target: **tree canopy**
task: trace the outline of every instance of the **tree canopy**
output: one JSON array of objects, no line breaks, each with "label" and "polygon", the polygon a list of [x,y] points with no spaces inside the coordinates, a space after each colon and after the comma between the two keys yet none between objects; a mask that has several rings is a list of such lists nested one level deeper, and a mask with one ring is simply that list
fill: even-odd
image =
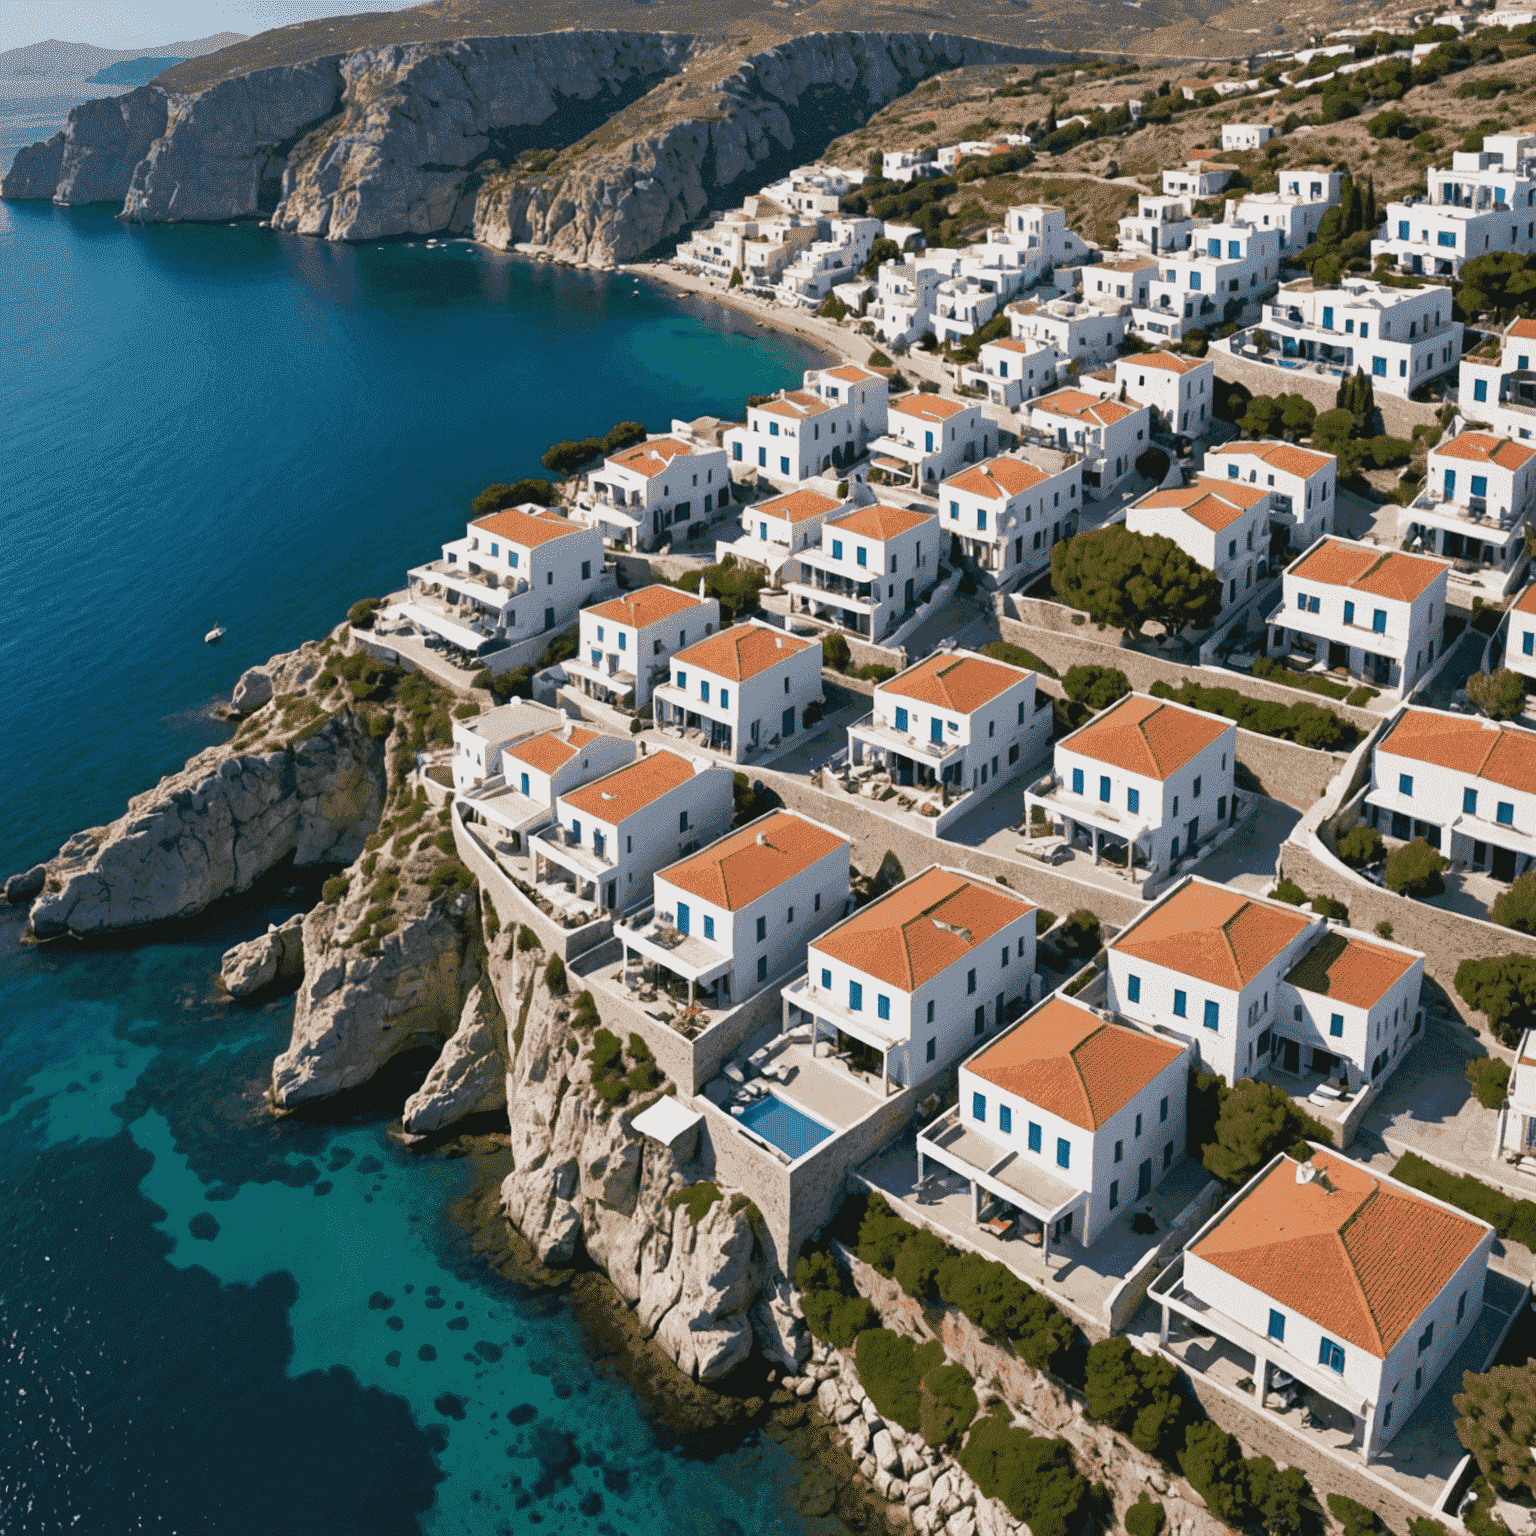
[{"label": "tree canopy", "polygon": [[1496,1038],[1506,1045],[1515,1046],[1525,1029],[1536,1026],[1536,958],[1517,953],[1504,956],[1464,960],[1459,964],[1454,981],[1456,991],[1469,1006],[1484,1013]]},{"label": "tree canopy", "polygon": [[554,506],[559,498],[552,483],[543,479],[525,478],[511,483],[494,483],[485,487],[472,501],[472,513],[478,518],[508,507],[532,503],[544,506]]},{"label": "tree canopy", "polygon": [[1420,899],[1442,893],[1445,889],[1443,873],[1449,862],[1422,837],[1392,851],[1382,871],[1387,887],[1399,895]]},{"label": "tree canopy", "polygon": [[1466,684],[1468,695],[1474,705],[1492,720],[1512,719],[1523,710],[1526,691],[1524,677],[1507,668],[1500,668],[1491,674],[1475,673],[1469,677]]},{"label": "tree canopy", "polygon": [[1467,316],[1502,321],[1512,318],[1518,313],[1529,313],[1536,301],[1536,254],[1524,255],[1513,252],[1493,252],[1465,262],[1460,275],[1460,286],[1456,293],[1457,302]]},{"label": "tree canopy", "polygon": [[1218,1089],[1220,1105],[1215,1126],[1215,1140],[1201,1149],[1202,1160],[1208,1171],[1232,1188],[1242,1185],[1278,1153],[1306,1137],[1327,1140],[1326,1133],[1298,1109],[1290,1096],[1273,1084],[1241,1078],[1235,1085]]},{"label": "tree canopy", "polygon": [[1137,633],[1148,621],[1159,621],[1172,633],[1192,624],[1202,626],[1214,620],[1221,607],[1221,587],[1214,573],[1196,563],[1170,538],[1133,533],[1122,525],[1112,525],[1077,535],[1056,545],[1052,552],[1052,590],[1059,600],[1088,614],[1094,621]]},{"label": "tree canopy", "polygon": [[1473,1455],[1495,1493],[1525,1501],[1536,1497],[1536,1459],[1529,1448],[1536,1443],[1536,1359],[1529,1359],[1522,1365],[1496,1366],[1482,1376],[1467,1372],[1463,1379],[1463,1392],[1452,1397],[1457,1413],[1456,1434],[1464,1448]]}]

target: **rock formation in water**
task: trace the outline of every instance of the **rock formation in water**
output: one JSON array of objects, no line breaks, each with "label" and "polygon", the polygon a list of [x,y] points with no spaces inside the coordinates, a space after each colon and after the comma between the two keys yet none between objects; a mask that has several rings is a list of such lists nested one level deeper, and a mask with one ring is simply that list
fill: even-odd
[{"label": "rock formation in water", "polygon": [[[1020,50],[949,33],[837,33],[804,35],[732,64],[719,47],[676,33],[571,31],[381,47],[254,71],[180,97],[154,85],[74,108],[62,135],[20,153],[0,195],[72,203],[123,200],[123,218],[146,221],[233,219],[270,211],[274,227],[343,241],[435,232],[468,233],[493,246],[535,245],[558,259],[604,266],[637,257],[705,213],[808,157],[930,74],[950,68],[1023,57]],[[563,151],[542,171],[519,159],[530,150]],[[714,83],[689,83],[687,71],[696,70]]]},{"label": "rock formation in water", "polygon": [[223,954],[220,977],[221,983],[230,996],[238,1000],[258,996],[278,986],[295,982],[303,975],[304,957],[302,929],[303,914],[299,913],[280,925],[270,925],[267,933],[234,946]]}]

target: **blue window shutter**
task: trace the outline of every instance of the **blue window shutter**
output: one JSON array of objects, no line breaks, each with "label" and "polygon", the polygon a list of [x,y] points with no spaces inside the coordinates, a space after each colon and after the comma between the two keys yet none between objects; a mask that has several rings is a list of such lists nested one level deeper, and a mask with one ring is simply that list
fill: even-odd
[{"label": "blue window shutter", "polygon": [[1011,1107],[1004,1105],[1000,1105],[998,1111],[998,1130],[1004,1134],[1011,1134]]},{"label": "blue window shutter", "polygon": [[1341,1014],[1335,1013],[1331,1015],[1329,1032],[1331,1037],[1337,1038],[1342,1037],[1343,1033],[1344,1020]]},{"label": "blue window shutter", "polygon": [[862,1011],[862,984],[853,980],[849,982],[849,1003],[850,1011]]},{"label": "blue window shutter", "polygon": [[1219,1004],[1213,1000],[1205,1000],[1203,1014],[1203,1027],[1213,1031],[1219,1029]]},{"label": "blue window shutter", "polygon": [[1141,994],[1141,978],[1135,974],[1127,977],[1127,996],[1129,1001],[1133,1003],[1139,1003]]},{"label": "blue window shutter", "polygon": [[1174,993],[1174,1001],[1173,1010],[1176,1017],[1187,1017],[1187,995],[1185,991],[1176,989]]},{"label": "blue window shutter", "polygon": [[1072,792],[1076,794],[1082,794],[1084,790],[1084,774],[1082,768],[1074,768],[1072,771]]},{"label": "blue window shutter", "polygon": [[1028,1147],[1031,1152],[1039,1153],[1042,1148],[1042,1133],[1040,1124],[1030,1122],[1028,1126]]},{"label": "blue window shutter", "polygon": [[1064,1168],[1070,1168],[1070,1141],[1065,1138],[1057,1138],[1056,1159],[1057,1166]]},{"label": "blue window shutter", "polygon": [[972,1118],[979,1123],[985,1123],[986,1117],[986,1100],[984,1095],[980,1093],[973,1093]]}]

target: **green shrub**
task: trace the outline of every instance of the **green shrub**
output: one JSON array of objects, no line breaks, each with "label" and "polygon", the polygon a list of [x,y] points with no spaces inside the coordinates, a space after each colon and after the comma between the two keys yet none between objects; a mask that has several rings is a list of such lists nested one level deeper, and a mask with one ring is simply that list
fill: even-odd
[{"label": "green shrub", "polygon": [[944,1363],[944,1347],[936,1340],[919,1346],[909,1337],[878,1327],[861,1332],[856,1342],[855,1360],[860,1382],[882,1416],[910,1432],[918,1431],[921,1424],[921,1383],[925,1375]]},{"label": "green shrub", "polygon": [[1469,1175],[1455,1175],[1443,1170],[1412,1153],[1405,1153],[1392,1170],[1392,1176],[1427,1194],[1453,1205],[1492,1225],[1501,1237],[1513,1240],[1528,1248],[1536,1249],[1536,1202],[1508,1196]]},{"label": "green shrub", "polygon": [[1075,1468],[1068,1441],[1038,1437],[1012,1425],[1002,1405],[975,1422],[957,1459],[985,1496],[999,1499],[1015,1519],[1027,1522],[1034,1536],[1073,1536],[1082,1526],[1093,1496],[1087,1482]]},{"label": "green shrub", "polygon": [[375,614],[382,605],[381,599],[368,598],[357,601],[348,610],[347,619],[350,626],[357,629],[368,630],[373,628]]},{"label": "green shrub", "polygon": [[1167,699],[1233,720],[1243,729],[1326,751],[1348,750],[1360,742],[1364,733],[1330,709],[1307,702],[1297,702],[1288,706],[1272,701],[1257,700],[1230,688],[1210,687],[1188,681],[1176,689],[1159,679],[1148,690],[1155,697]]},{"label": "green shrub", "polygon": [[1241,1078],[1233,1086],[1218,1089],[1219,1107],[1213,1141],[1201,1148],[1201,1158],[1208,1171],[1233,1189],[1241,1186],[1278,1153],[1303,1138],[1327,1143],[1329,1136],[1325,1129],[1303,1113],[1283,1090],[1274,1084]]},{"label": "green shrub", "polygon": [[534,931],[525,924],[520,926],[517,937],[516,946],[519,951],[524,952],[542,948],[542,944]]},{"label": "green shrub", "polygon": [[986,643],[981,647],[978,653],[1017,667],[1034,671],[1052,679],[1059,678],[1056,669],[1025,648],[999,640]]},{"label": "green shrub", "polygon": [[1499,1365],[1482,1374],[1464,1373],[1463,1391],[1452,1399],[1458,1414],[1455,1431],[1463,1447],[1473,1455],[1492,1493],[1526,1504],[1536,1497],[1536,1460],[1529,1451],[1536,1442],[1536,1359],[1528,1359],[1521,1365]]},{"label": "green shrub", "polygon": [[1089,908],[1079,908],[1068,914],[1058,934],[1057,942],[1065,953],[1085,961],[1095,955],[1102,946],[1102,930],[1099,918]]},{"label": "green shrub", "polygon": [[1364,706],[1373,698],[1379,696],[1379,690],[1366,685],[1359,685],[1350,690],[1346,697],[1344,702],[1351,707],[1359,708]]},{"label": "green shrub", "polygon": [[1438,1521],[1422,1516],[1411,1518],[1408,1524],[1409,1536],[1449,1536],[1446,1527]]},{"label": "green shrub", "polygon": [[572,1027],[583,1033],[590,1032],[598,1026],[600,1018],[593,996],[590,991],[584,990],[576,996],[572,1021]]},{"label": "green shrub", "polygon": [[1343,1495],[1330,1493],[1327,1497],[1327,1504],[1330,1512],[1341,1527],[1344,1536],[1373,1536],[1384,1529],[1380,1519],[1371,1509]]},{"label": "green shrub", "polygon": [[1394,931],[1394,926],[1390,921],[1384,920],[1377,923],[1375,931],[1382,938],[1391,941]]},{"label": "green shrub", "polygon": [[1487,1109],[1498,1109],[1502,1104],[1507,1093],[1511,1072],[1510,1065],[1497,1058],[1485,1057],[1469,1060],[1465,1069],[1465,1076],[1480,1104]]},{"label": "green shrub", "polygon": [[1518,877],[1496,897],[1489,909],[1489,918],[1497,924],[1523,933],[1536,933],[1536,871],[1528,871]]},{"label": "green shrub", "polygon": [[487,941],[494,941],[500,931],[500,918],[493,904],[487,902],[485,906],[484,921],[484,929]]},{"label": "green shrub", "polygon": [[1445,890],[1443,871],[1449,862],[1423,838],[1419,838],[1394,850],[1387,859],[1382,875],[1388,888],[1402,896],[1418,899],[1440,894]]},{"label": "green shrub", "polygon": [[934,1291],[938,1269],[948,1255],[947,1247],[936,1235],[924,1229],[917,1229],[912,1232],[897,1255],[892,1273],[905,1293],[920,1302],[926,1301]]},{"label": "green shrub", "polygon": [[545,984],[551,996],[556,997],[565,995],[567,988],[566,971],[560,955],[551,955],[544,971]]},{"label": "green shrub", "polygon": [[627,1075],[626,1081],[629,1089],[638,1094],[649,1092],[658,1086],[663,1080],[663,1075],[653,1060],[645,1060],[636,1063]]},{"label": "green shrub", "polygon": [[1165,1524],[1166,1514],[1163,1504],[1151,1498],[1144,1488],[1135,1503],[1127,1507],[1123,1519],[1124,1528],[1130,1536],[1159,1536]]},{"label": "green shrub", "polygon": [[1526,1029],[1536,1026],[1536,959],[1526,955],[1511,954],[1481,960],[1467,959],[1459,964],[1454,980],[1456,991],[1469,1006],[1485,1014],[1494,1037],[1507,1046],[1515,1047]]},{"label": "green shrub", "polygon": [[462,892],[474,889],[477,878],[466,866],[456,859],[446,859],[438,864],[429,878],[429,888],[435,893],[452,890]]},{"label": "green shrub", "polygon": [[721,1199],[721,1193],[717,1185],[706,1180],[694,1183],[671,1193],[668,1197],[668,1209],[675,1211],[681,1207],[685,1208],[692,1223],[697,1226],[715,1203]]},{"label": "green shrub", "polygon": [[1296,1536],[1316,1523],[1312,1517],[1317,1508],[1305,1475],[1299,1467],[1279,1468],[1269,1456],[1260,1456],[1247,1460],[1246,1466],[1252,1512],[1269,1536]]},{"label": "green shrub", "polygon": [[936,1367],[928,1372],[921,1384],[919,1430],[928,1444],[937,1448],[954,1447],[971,1424],[979,1408],[972,1378],[962,1365],[955,1363]]},{"label": "green shrub", "polygon": [[1282,879],[1269,894],[1271,898],[1280,900],[1289,904],[1299,906],[1306,900],[1305,892],[1293,881],[1287,877]]},{"label": "green shrub", "polygon": [[475,518],[481,518],[503,509],[531,503],[542,506],[555,506],[558,500],[558,492],[550,481],[540,478],[524,478],[512,483],[494,483],[485,487],[472,501],[472,513]]},{"label": "green shrub", "polygon": [[336,905],[347,893],[350,887],[350,881],[348,877],[339,875],[325,881],[322,887],[322,900],[329,905]]},{"label": "green shrub", "polygon": [[839,632],[830,632],[822,636],[823,660],[824,667],[839,671],[846,671],[850,661],[850,650],[846,638]]},{"label": "green shrub", "polygon": [[1129,681],[1124,672],[1118,669],[1095,665],[1078,664],[1069,668],[1062,681],[1068,697],[1096,711],[1104,709],[1131,692]]},{"label": "green shrub", "polygon": [[794,1269],[794,1279],[808,1327],[814,1337],[839,1349],[850,1348],[859,1334],[879,1325],[878,1315],[867,1301],[853,1292],[829,1254],[823,1251],[808,1251],[799,1256]]},{"label": "green shrub", "polygon": [[1327,895],[1319,895],[1312,900],[1310,909],[1328,919],[1344,923],[1348,922],[1348,909],[1346,905]]},{"label": "green shrub", "polygon": [[1337,842],[1337,852],[1340,859],[1352,868],[1362,868],[1376,861],[1382,855],[1383,841],[1378,831],[1365,825],[1357,825],[1345,833]]},{"label": "green shrub", "polygon": [[1231,1525],[1239,1525],[1248,1503],[1248,1484],[1247,1469],[1235,1439],[1209,1420],[1190,1424],[1186,1433],[1185,1445],[1178,1458],[1181,1471],[1217,1518]]},{"label": "green shrub", "polygon": [[617,1036],[605,1028],[598,1028],[594,1034],[589,1058],[592,1064],[594,1078],[614,1076],[622,1065],[623,1051],[622,1044]]},{"label": "green shrub", "polygon": [[1042,907],[1036,909],[1036,936],[1045,934],[1057,921],[1057,914]]}]

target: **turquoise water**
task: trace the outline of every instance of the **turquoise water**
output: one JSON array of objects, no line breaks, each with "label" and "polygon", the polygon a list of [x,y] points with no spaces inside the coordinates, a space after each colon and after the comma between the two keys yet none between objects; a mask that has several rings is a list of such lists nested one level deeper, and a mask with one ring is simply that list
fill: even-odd
[{"label": "turquoise water", "polygon": [[830,1129],[777,1096],[771,1094],[742,1110],[740,1118],[743,1124],[794,1159],[813,1149],[832,1134]]},{"label": "turquoise water", "polygon": [[[484,1268],[445,1213],[468,1186],[468,1164],[402,1152],[384,1132],[422,1070],[418,1062],[323,1120],[273,1122],[263,1100],[271,1058],[287,1042],[292,1001],[236,1010],[212,994],[221,950],[308,903],[299,888],[227,904],[187,931],[90,949],[20,946],[21,912],[0,909],[0,1455],[0,1531],[40,1532],[520,1533],[802,1536],[835,1528],[794,1515],[786,1497],[799,1468],[768,1440],[690,1457],[644,1420],[629,1390],[594,1366],[559,1298],[517,1290]],[[462,247],[349,250],[282,239],[253,228],[125,230],[103,211],[0,204],[0,413],[7,439],[1,515],[9,575],[0,713],[7,749],[0,785],[0,870],[47,855],[70,830],[117,815],[127,797],[222,733],[205,712],[244,666],[329,627],[356,595],[383,590],[465,520],[468,498],[484,483],[534,471],[544,444],[634,416],[658,427],[793,381],[809,360],[781,341],[719,325],[629,281],[528,268]],[[218,650],[200,642],[215,617],[230,629]]]}]

